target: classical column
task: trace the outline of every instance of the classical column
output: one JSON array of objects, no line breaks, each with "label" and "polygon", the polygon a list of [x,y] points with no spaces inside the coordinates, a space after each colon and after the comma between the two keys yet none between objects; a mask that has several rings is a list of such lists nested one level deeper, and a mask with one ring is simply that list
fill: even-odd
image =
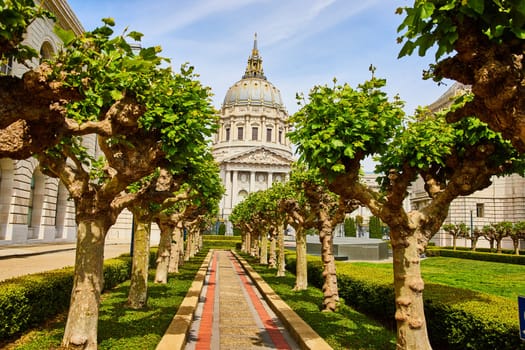
[{"label": "classical column", "polygon": [[267,188],[270,188],[273,184],[273,172],[268,172],[267,184]]},{"label": "classical column", "polygon": [[255,171],[251,171],[253,172],[250,172],[250,180],[249,189],[249,193],[253,193],[255,190]]},{"label": "classical column", "polygon": [[[225,170],[225,182],[224,180],[225,186],[225,195],[224,207],[227,208],[231,209],[232,207],[231,198],[232,200],[232,178],[231,180],[232,173],[231,171]],[[228,203],[229,205],[225,204]]]},{"label": "classical column", "polygon": [[233,179],[231,191],[231,203],[230,208],[234,209],[233,208],[237,202],[238,188],[238,171],[236,170],[234,171],[233,172]]}]

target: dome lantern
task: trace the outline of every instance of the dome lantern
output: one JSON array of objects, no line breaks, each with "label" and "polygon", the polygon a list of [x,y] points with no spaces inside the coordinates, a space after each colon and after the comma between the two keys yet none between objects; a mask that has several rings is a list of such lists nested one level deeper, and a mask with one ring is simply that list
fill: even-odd
[{"label": "dome lantern", "polygon": [[257,47],[257,34],[256,32],[252,52],[248,59],[248,62],[245,73],[240,81],[236,82],[233,86],[230,87],[225,96],[223,104],[223,108],[239,106],[264,106],[284,110],[284,107],[280,91],[270,82],[269,82],[264,74],[262,66],[262,60]]}]

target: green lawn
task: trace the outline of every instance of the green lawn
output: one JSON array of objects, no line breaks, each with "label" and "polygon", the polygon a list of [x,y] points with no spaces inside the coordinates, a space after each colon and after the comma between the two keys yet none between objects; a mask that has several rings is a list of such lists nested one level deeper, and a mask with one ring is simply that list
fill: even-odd
[{"label": "green lawn", "polygon": [[[517,300],[517,295],[525,295],[525,266],[521,265],[507,264],[463,259],[442,257],[425,258],[421,262],[422,274],[423,278],[426,283],[437,283],[455,287],[468,289],[511,299],[513,302]],[[348,263],[355,268],[363,268],[375,270],[382,270],[381,273],[391,273],[392,269],[392,264],[382,264],[358,262],[360,263]]]}]

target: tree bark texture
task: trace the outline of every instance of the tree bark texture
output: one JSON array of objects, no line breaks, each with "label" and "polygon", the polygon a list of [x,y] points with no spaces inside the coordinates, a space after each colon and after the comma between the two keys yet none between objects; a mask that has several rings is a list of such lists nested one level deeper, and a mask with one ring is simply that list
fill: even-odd
[{"label": "tree bark texture", "polygon": [[278,245],[277,266],[277,277],[283,277],[285,276],[286,268],[285,253],[284,240],[284,228],[281,226],[278,230],[277,236],[278,238]]},{"label": "tree bark texture", "polygon": [[269,261],[269,267],[273,269],[277,267],[276,250],[276,241],[275,232],[273,231],[270,237],[270,242]]},{"label": "tree bark texture", "polygon": [[307,269],[307,258],[306,235],[306,230],[302,229],[297,229],[296,232],[296,278],[295,285],[293,289],[294,291],[306,290],[308,286]]},{"label": "tree bark texture", "polygon": [[149,255],[150,243],[151,222],[148,215],[134,215],[135,221],[134,243],[133,248],[132,269],[130,286],[127,304],[133,309],[139,309],[143,308],[147,305],[148,289]]},{"label": "tree bark texture", "polygon": [[171,250],[171,239],[174,228],[174,225],[171,223],[161,221],[163,220],[158,220],[158,225],[160,229],[160,238],[157,255],[155,276],[154,283],[166,284],[168,277],[168,268],[170,260]]},{"label": "tree bark texture", "polygon": [[268,265],[268,235],[265,230],[261,230],[261,238],[260,255],[259,260],[260,264],[264,265]]},{"label": "tree bark texture", "polygon": [[171,253],[169,262],[168,273],[179,273],[179,267],[183,261],[184,255],[184,250],[183,231],[182,226],[179,222],[175,227],[173,231],[173,235],[171,238]]},{"label": "tree bark texture", "polygon": [[193,244],[193,240],[194,238],[190,231],[191,230],[183,229],[186,234],[186,241],[184,255],[184,260],[185,262],[190,260],[191,256],[192,248]]},{"label": "tree bark texture", "polygon": [[337,281],[335,261],[333,253],[333,235],[332,233],[333,229],[330,218],[325,211],[321,211],[320,214],[321,228],[319,232],[319,236],[321,245],[321,256],[323,263],[323,270],[322,274],[324,281],[322,289],[323,293],[323,311],[335,311],[339,302],[339,298]]},{"label": "tree bark texture", "polygon": [[417,234],[401,236],[398,232],[391,232],[392,237],[394,279],[395,296],[396,306],[395,318],[397,323],[397,344],[396,349],[401,350],[430,350],[431,348],[428,337],[424,312],[423,296],[424,284],[421,274],[420,263],[420,255],[422,251],[421,247],[418,241],[420,235]]},{"label": "tree bark texture", "polygon": [[104,220],[81,220],[78,222],[77,237],[77,242],[74,279],[68,316],[63,338],[62,342],[62,346],[67,348],[72,347],[89,350],[97,349],[97,338],[100,297],[103,286],[103,277],[104,243],[107,230]]}]

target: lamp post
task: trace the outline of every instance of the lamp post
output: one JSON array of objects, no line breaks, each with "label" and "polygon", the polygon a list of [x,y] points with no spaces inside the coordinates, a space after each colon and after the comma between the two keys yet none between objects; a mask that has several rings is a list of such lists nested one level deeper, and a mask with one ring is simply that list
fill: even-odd
[{"label": "lamp post", "polygon": [[472,245],[473,229],[473,211],[471,208],[470,213],[470,233],[471,245]]}]

